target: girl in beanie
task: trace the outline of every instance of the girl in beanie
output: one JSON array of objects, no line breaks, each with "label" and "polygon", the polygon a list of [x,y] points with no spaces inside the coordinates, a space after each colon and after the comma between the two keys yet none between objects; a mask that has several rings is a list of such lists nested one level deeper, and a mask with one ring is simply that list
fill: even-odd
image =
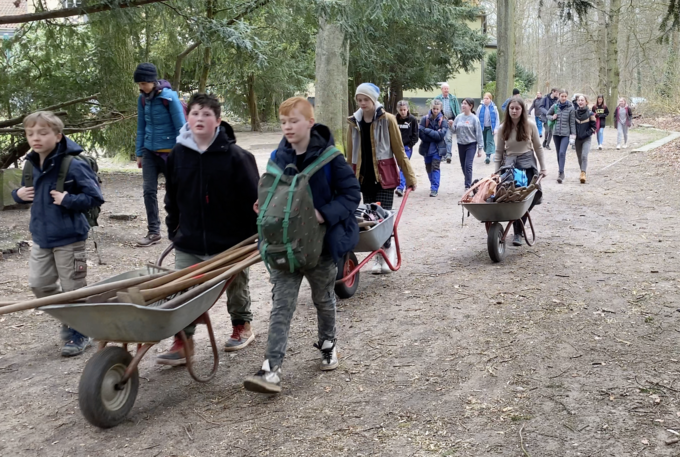
[{"label": "girl in beanie", "polygon": [[[347,157],[351,164],[361,185],[361,190],[364,204],[379,202],[384,209],[392,210],[395,189],[400,185],[399,167],[403,171],[407,186],[415,190],[416,186],[416,178],[405,152],[396,118],[391,114],[386,112],[378,101],[380,90],[375,84],[363,83],[356,88],[355,99],[360,108],[348,119],[350,126],[347,136]],[[388,257],[389,266],[380,254],[375,257],[376,261],[372,271],[375,274],[388,273],[392,271],[389,265],[396,266],[397,256],[395,248],[389,239],[384,246]]]},{"label": "girl in beanie", "polygon": [[142,168],[144,202],[147,215],[148,234],[137,242],[137,246],[142,247],[149,246],[160,242],[160,222],[157,197],[158,177],[160,173],[166,174],[166,164],[168,155],[174,146],[180,130],[185,124],[184,110],[177,93],[171,89],[170,84],[164,80],[158,80],[156,67],[150,63],[143,63],[138,65],[133,76],[134,82],[138,84],[140,91],[138,99],[138,120],[136,146],[137,165]]}]

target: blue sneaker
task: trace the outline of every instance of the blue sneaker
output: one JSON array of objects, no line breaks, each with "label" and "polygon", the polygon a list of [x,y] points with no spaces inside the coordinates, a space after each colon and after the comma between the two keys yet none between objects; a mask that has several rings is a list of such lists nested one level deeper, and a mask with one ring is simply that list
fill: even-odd
[{"label": "blue sneaker", "polygon": [[65,357],[71,357],[79,355],[83,353],[91,344],[91,339],[88,337],[81,334],[75,330],[71,329],[72,334],[70,340],[66,342],[62,349],[61,355]]}]

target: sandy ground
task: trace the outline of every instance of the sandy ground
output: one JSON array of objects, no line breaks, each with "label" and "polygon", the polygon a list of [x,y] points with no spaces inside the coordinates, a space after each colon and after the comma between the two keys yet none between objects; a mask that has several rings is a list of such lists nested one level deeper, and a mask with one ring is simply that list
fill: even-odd
[{"label": "sandy ground", "polygon": [[[307,285],[302,288],[285,361],[283,394],[272,397],[245,392],[242,379],[260,369],[266,341],[271,288],[263,265],[253,268],[251,287],[257,337],[253,345],[233,355],[223,353],[218,376],[208,384],[195,383],[184,370],[155,366],[151,356],[141,362],[139,395],[127,421],[112,430],[100,430],[88,424],[78,410],[78,385],[83,368],[95,350],[73,360],[59,357],[58,322],[38,310],[0,316],[0,455],[25,456],[530,456],[679,456],[680,443],[671,444],[680,431],[677,378],[680,368],[680,352],[677,348],[680,275],[678,213],[680,201],[678,178],[663,161],[651,161],[647,155],[614,150],[615,130],[606,130],[606,150],[591,152],[587,185],[579,184],[575,153],[568,153],[566,183],[557,185],[555,152],[548,150],[544,203],[533,211],[538,240],[534,247],[511,248],[503,264],[493,264],[487,255],[484,225],[469,217],[463,221],[457,201],[464,188],[459,164],[444,165],[439,198],[430,198],[422,158],[412,157],[421,187],[409,198],[400,228],[404,266],[399,272],[381,277],[362,272],[358,294],[338,303],[339,370],[323,373],[317,370],[316,316]],[[98,265],[90,242],[90,283],[152,262],[165,245],[140,250],[132,245],[145,231],[140,172],[108,164],[103,183],[106,199],[99,231],[105,265]],[[0,301],[28,297],[26,249],[0,261]],[[261,171],[279,135],[239,133],[238,142],[256,155]],[[0,212],[0,236],[29,240],[27,211]],[[231,331],[223,300],[211,312],[220,345]],[[659,138],[659,132],[632,130],[632,147]],[[199,329],[197,347],[204,368],[209,356],[205,329]],[[492,166],[475,159],[475,178],[489,175]],[[119,222],[107,218],[112,213],[137,214],[135,222]],[[170,346],[165,340],[150,356]]]}]

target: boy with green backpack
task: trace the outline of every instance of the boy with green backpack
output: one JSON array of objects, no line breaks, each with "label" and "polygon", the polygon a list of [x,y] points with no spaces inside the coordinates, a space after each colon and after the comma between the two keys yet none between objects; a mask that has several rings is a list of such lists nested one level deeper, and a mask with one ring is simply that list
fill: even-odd
[{"label": "boy with green backpack", "polygon": [[335,370],[338,365],[336,342],[336,303],[334,290],[338,261],[355,246],[359,238],[359,229],[354,213],[361,201],[360,186],[353,171],[339,150],[335,148],[332,134],[326,126],[315,123],[313,109],[310,103],[302,97],[294,97],[283,102],[278,110],[284,136],[277,150],[272,153],[266,172],[261,178],[255,210],[258,214],[258,225],[260,252],[270,273],[270,280],[273,285],[273,301],[265,360],[261,370],[245,380],[244,387],[248,390],[261,393],[277,393],[281,391],[281,367],[286,350],[291,321],[296,307],[299,289],[304,276],[309,282],[318,318],[318,342],[313,345],[321,351],[320,370]]}]

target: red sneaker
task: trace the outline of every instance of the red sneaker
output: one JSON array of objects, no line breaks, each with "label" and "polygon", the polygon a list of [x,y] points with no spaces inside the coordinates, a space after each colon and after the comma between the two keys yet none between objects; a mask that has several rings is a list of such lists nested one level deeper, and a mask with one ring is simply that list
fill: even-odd
[{"label": "red sneaker", "polygon": [[233,326],[233,332],[229,340],[225,343],[224,350],[227,352],[237,351],[244,348],[254,340],[255,336],[254,332],[252,330],[250,322],[246,322],[245,324]]},{"label": "red sneaker", "polygon": [[193,338],[187,338],[187,345],[185,348],[183,341],[177,336],[175,336],[173,344],[168,351],[159,355],[156,359],[156,363],[161,365],[178,366],[186,365],[186,353],[193,355]]}]

